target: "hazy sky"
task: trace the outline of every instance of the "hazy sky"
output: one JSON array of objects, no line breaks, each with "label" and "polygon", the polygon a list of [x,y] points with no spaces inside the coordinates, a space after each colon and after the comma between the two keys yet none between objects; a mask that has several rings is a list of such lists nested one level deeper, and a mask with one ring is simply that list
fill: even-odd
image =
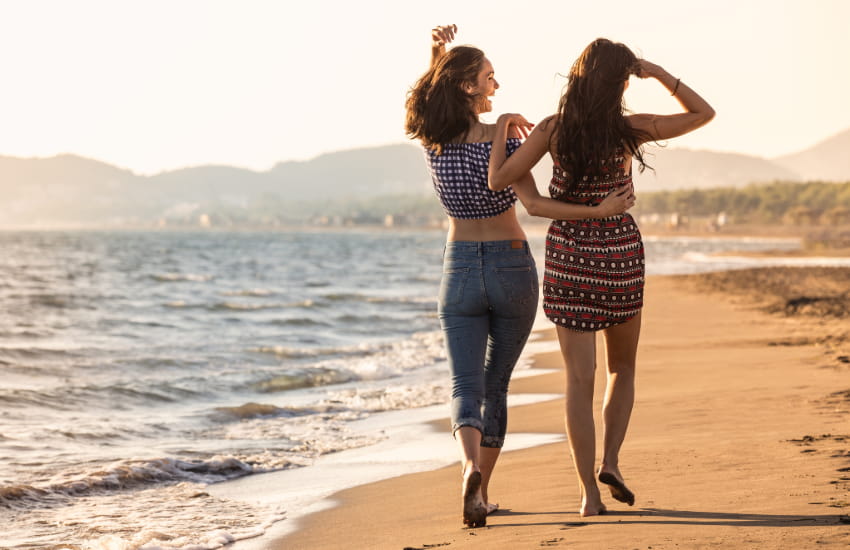
[{"label": "hazy sky", "polygon": [[[658,63],[702,93],[719,114],[710,125],[689,136],[671,141],[670,146],[742,152],[770,157],[797,151],[850,127],[850,107],[846,98],[850,85],[850,0],[716,0],[712,2],[592,0],[435,1],[209,0],[0,0],[0,155],[49,156],[66,151],[146,173],[211,162],[264,170],[281,160],[306,159],[328,151],[405,141],[403,125],[405,93],[428,64],[430,27],[454,21],[459,27],[458,41],[481,46],[492,62],[502,87],[494,99],[494,112],[519,112],[536,121],[554,111],[569,66],[587,43],[599,35],[623,42],[648,59]],[[626,98],[636,112],[672,112],[677,106],[659,84],[633,81]]]}]

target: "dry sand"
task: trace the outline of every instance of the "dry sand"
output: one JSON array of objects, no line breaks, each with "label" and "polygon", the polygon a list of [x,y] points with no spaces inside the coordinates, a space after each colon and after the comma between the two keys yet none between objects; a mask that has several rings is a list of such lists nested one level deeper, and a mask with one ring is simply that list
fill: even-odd
[{"label": "dry sand", "polygon": [[[283,549],[355,549],[496,548],[517,549],[549,547],[639,549],[848,547],[850,536],[850,363],[818,335],[824,332],[848,334],[848,318],[812,318],[767,312],[754,306],[746,291],[731,296],[720,284],[694,278],[659,277],[648,280],[643,331],[638,360],[637,402],[621,457],[621,469],[637,500],[633,508],[615,501],[602,489],[609,515],[582,519],[577,513],[580,495],[566,442],[504,453],[491,484],[491,495],[503,508],[481,529],[464,529],[460,517],[460,471],[458,467],[398,477],[337,493],[337,507],[304,518],[298,531],[270,546]],[[508,432],[563,433],[563,399],[511,408]],[[511,393],[563,391],[564,378],[559,353],[543,353],[535,357],[536,366],[560,369],[555,373],[514,380]],[[597,374],[597,401],[601,401],[605,370]]]}]

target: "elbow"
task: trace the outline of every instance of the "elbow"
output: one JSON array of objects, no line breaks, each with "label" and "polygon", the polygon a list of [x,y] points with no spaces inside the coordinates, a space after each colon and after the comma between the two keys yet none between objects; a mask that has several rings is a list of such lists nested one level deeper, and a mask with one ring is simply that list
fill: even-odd
[{"label": "elbow", "polygon": [[537,200],[527,200],[523,201],[523,205],[529,215],[533,217],[544,217],[541,206],[541,201]]},{"label": "elbow", "polygon": [[712,107],[708,106],[706,110],[702,114],[701,120],[701,124],[704,125],[708,123],[714,119],[716,112]]},{"label": "elbow", "polygon": [[503,190],[509,185],[500,178],[492,176],[488,178],[488,188],[492,191],[497,192]]}]

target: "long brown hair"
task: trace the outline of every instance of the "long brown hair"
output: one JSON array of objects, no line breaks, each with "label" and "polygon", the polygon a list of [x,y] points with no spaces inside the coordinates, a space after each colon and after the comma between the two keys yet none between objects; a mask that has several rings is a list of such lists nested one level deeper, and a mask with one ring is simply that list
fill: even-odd
[{"label": "long brown hair", "polygon": [[552,136],[558,161],[563,169],[572,175],[572,187],[584,177],[600,175],[603,161],[607,159],[622,145],[640,164],[640,172],[645,168],[641,144],[649,140],[650,136],[631,127],[624,117],[623,93],[627,79],[637,68],[637,58],[629,47],[600,37],[588,45],[573,65],[568,76],[567,88],[560,101],[555,129]]},{"label": "long brown hair", "polygon": [[406,101],[406,134],[413,139],[418,139],[427,147],[436,149],[440,154],[442,144],[449,143],[468,132],[476,115],[474,108],[475,96],[464,91],[464,84],[475,83],[483,64],[484,54],[480,49],[469,46],[456,46],[443,55],[417,82],[409,92]]}]

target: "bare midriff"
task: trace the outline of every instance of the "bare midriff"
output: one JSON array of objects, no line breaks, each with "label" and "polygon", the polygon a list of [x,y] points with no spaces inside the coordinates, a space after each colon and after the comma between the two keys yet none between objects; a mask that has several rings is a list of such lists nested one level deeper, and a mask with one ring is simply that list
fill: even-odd
[{"label": "bare midriff", "polygon": [[515,205],[500,215],[488,218],[476,219],[461,219],[449,217],[448,241],[472,241],[476,242],[510,240],[527,240],[525,233],[517,220]]}]

